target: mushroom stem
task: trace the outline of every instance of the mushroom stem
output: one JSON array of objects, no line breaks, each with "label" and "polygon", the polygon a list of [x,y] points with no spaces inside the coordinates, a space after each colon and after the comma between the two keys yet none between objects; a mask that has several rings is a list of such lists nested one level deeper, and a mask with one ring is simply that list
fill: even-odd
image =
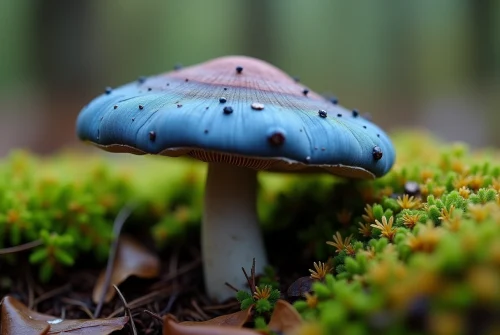
[{"label": "mushroom stem", "polygon": [[204,210],[202,228],[202,251],[205,285],[207,293],[211,298],[221,301],[234,296],[234,292],[224,284],[227,282],[240,289],[245,289],[246,280],[240,268],[251,266],[254,257],[256,261],[256,273],[260,273],[267,264],[267,259],[256,210],[257,172],[251,169],[238,167],[221,163],[209,163],[205,189]]}]

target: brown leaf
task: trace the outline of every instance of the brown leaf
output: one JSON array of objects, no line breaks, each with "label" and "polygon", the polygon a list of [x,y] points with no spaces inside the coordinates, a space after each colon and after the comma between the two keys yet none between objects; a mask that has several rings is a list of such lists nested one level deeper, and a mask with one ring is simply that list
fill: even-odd
[{"label": "brown leaf", "polygon": [[299,328],[303,322],[302,318],[298,312],[291,304],[284,300],[279,300],[277,301],[270,319],[268,326],[273,331],[286,334],[290,334]]},{"label": "brown leaf", "polygon": [[192,321],[177,323],[174,317],[170,315],[165,315],[164,320],[163,335],[260,335],[264,333],[248,328],[241,328],[251,317],[251,307],[245,310],[230,314],[221,316],[210,320],[198,322],[192,322]]},{"label": "brown leaf", "polygon": [[290,297],[297,297],[304,296],[306,292],[307,293],[312,291],[312,285],[315,280],[310,277],[311,276],[307,276],[305,277],[301,277],[299,278],[294,282],[290,285],[287,291],[287,295]]},{"label": "brown leaf", "polygon": [[65,320],[52,316],[43,314],[29,310],[24,304],[12,297],[6,296],[2,301],[1,314],[0,335],[27,334],[47,335],[51,334],[80,335],[104,335],[109,334],[114,331],[122,329],[124,325],[128,322],[128,317],[122,317],[106,319],[80,320]]},{"label": "brown leaf", "polygon": [[[104,301],[107,302],[111,301],[116,292],[111,285],[118,285],[131,276],[135,276],[143,278],[153,278],[159,275],[160,267],[160,261],[158,257],[152,253],[130,236],[122,235],[120,238],[112,273],[110,285],[107,289]],[[97,304],[104,289],[105,273],[105,268],[101,273],[94,287],[92,299]]]},{"label": "brown leaf", "polygon": [[229,314],[220,316],[209,320],[197,322],[198,321],[186,321],[180,323],[186,325],[211,325],[232,327],[236,327],[241,328],[245,323],[249,321],[252,315],[253,305],[252,306],[244,310]]}]

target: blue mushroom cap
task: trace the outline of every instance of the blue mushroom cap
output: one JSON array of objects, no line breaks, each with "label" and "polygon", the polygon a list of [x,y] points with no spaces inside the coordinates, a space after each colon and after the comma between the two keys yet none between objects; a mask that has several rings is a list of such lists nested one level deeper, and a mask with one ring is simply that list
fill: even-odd
[{"label": "blue mushroom cap", "polygon": [[115,89],[107,88],[105,92],[90,102],[80,113],[77,120],[77,133],[80,139],[90,142],[108,151],[175,156],[188,155],[207,162],[223,162],[258,169],[276,171],[328,171],[337,175],[350,177],[371,178],[382,176],[389,171],[395,161],[395,151],[390,139],[383,130],[357,113],[332,102],[311,91],[277,68],[263,61],[243,56],[228,56],[156,76],[141,79]]}]

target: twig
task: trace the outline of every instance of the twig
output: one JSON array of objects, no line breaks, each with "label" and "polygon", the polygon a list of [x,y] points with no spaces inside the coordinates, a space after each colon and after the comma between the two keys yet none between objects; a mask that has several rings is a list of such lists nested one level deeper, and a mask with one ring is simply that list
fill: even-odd
[{"label": "twig", "polygon": [[34,241],[19,245],[11,247],[0,249],[0,255],[14,253],[23,251],[31,249],[41,245],[43,243],[41,239],[39,239]]},{"label": "twig", "polygon": [[122,301],[125,310],[127,315],[129,316],[129,320],[131,325],[132,331],[134,335],[137,335],[137,331],[133,319],[131,311],[124,297],[121,292],[116,285],[113,284],[113,286],[119,296]]},{"label": "twig", "polygon": [[65,297],[61,297],[60,300],[65,303],[71,305],[77,306],[86,314],[92,319],[94,319],[94,318],[90,310],[86,304],[78,300],[70,298]]},{"label": "twig", "polygon": [[252,287],[252,292],[255,292],[256,290],[255,272],[255,258],[253,258],[252,266],[251,271]]},{"label": "twig", "polygon": [[34,299],[33,304],[34,306],[39,304],[41,302],[63,293],[67,291],[71,288],[71,285],[69,284],[65,284],[67,285],[62,286],[50,291],[46,292],[38,297],[39,298]]},{"label": "twig", "polygon": [[147,314],[148,314],[154,318],[152,319],[155,319],[161,322],[162,324],[163,322],[163,321],[162,317],[157,314],[152,312],[148,310],[144,310],[143,312]]},{"label": "twig", "polygon": [[[128,304],[129,308],[136,308],[144,305],[155,299],[159,298],[160,297],[164,295],[162,294],[169,294],[173,291],[177,290],[179,288],[176,286],[170,286],[166,288],[165,289],[151,292],[136,299],[132,301]],[[117,315],[123,311],[123,307],[120,307],[114,311],[108,316],[109,318],[113,317]]]},{"label": "twig", "polygon": [[110,248],[106,269],[103,289],[99,298],[98,303],[94,312],[94,318],[98,317],[101,311],[102,307],[104,303],[105,296],[109,288],[113,269],[114,262],[116,255],[119,242],[119,236],[122,228],[125,222],[132,212],[135,207],[135,204],[129,203],[122,208],[118,214],[114,222],[113,227],[113,239],[112,244]]},{"label": "twig", "polygon": [[236,287],[231,284],[227,282],[223,283],[231,289],[235,291],[236,293],[240,291],[236,288]]}]

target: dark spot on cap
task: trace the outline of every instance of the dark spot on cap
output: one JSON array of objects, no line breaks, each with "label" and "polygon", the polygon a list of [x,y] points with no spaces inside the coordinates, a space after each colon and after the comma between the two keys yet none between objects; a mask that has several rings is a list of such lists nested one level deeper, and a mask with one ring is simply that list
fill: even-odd
[{"label": "dark spot on cap", "polygon": [[223,90],[226,91],[227,89],[227,87],[224,87]]},{"label": "dark spot on cap", "polygon": [[359,112],[355,109],[353,110],[352,111],[352,116],[355,117],[355,118],[359,116]]},{"label": "dark spot on cap", "polygon": [[378,137],[380,137],[380,134],[375,135]]},{"label": "dark spot on cap", "polygon": [[171,83],[166,83],[166,86],[169,86],[170,84]]},{"label": "dark spot on cap", "polygon": [[110,94],[112,92],[112,88],[110,87],[106,87],[105,89],[105,93],[108,94]]},{"label": "dark spot on cap", "polygon": [[226,107],[224,107],[223,112],[225,114],[229,114],[233,113],[233,108],[228,106]]},{"label": "dark spot on cap", "polygon": [[139,109],[142,110],[144,109],[144,106],[143,105],[139,105]]},{"label": "dark spot on cap", "polygon": [[187,78],[186,77],[185,82],[188,82],[190,80]]},{"label": "dark spot on cap", "polygon": [[263,110],[264,108],[264,104],[256,102],[255,102],[251,104],[251,108],[255,110]]},{"label": "dark spot on cap", "polygon": [[414,181],[407,181],[404,186],[404,193],[405,193],[411,196],[415,196],[420,194],[420,187],[418,183]]},{"label": "dark spot on cap", "polygon": [[285,135],[282,133],[284,132],[276,131],[275,131],[268,136],[268,141],[271,145],[276,146],[282,145],[285,141]]},{"label": "dark spot on cap", "polygon": [[209,130],[207,129],[205,129],[204,132],[206,134],[208,134]]},{"label": "dark spot on cap", "polygon": [[184,105],[181,104],[177,104],[177,108],[180,108]]},{"label": "dark spot on cap", "polygon": [[138,83],[139,83],[141,84],[145,82],[147,78],[148,77],[142,76],[141,76],[137,79]]},{"label": "dark spot on cap", "polygon": [[148,91],[151,91],[153,89],[150,87],[149,86]]},{"label": "dark spot on cap", "polygon": [[118,107],[118,105],[114,105],[113,108],[113,109],[117,109]]},{"label": "dark spot on cap", "polygon": [[331,103],[336,105],[336,103],[337,105],[339,101],[338,98],[334,97],[331,97],[330,100]]},{"label": "dark spot on cap", "polygon": [[337,114],[337,117],[342,117],[342,114],[338,113],[340,114]]},{"label": "dark spot on cap", "polygon": [[134,117],[131,119],[133,123],[134,120],[135,122],[135,117]]},{"label": "dark spot on cap", "polygon": [[372,150],[372,155],[374,160],[378,160],[377,161],[381,159],[383,155],[382,150],[379,146],[374,146]]},{"label": "dark spot on cap", "polygon": [[150,131],[149,134],[149,139],[154,142],[156,138],[156,133],[154,131]]},{"label": "dark spot on cap", "polygon": [[323,118],[326,118],[327,116],[327,112],[324,110],[319,110],[318,113],[319,116]]},{"label": "dark spot on cap", "polygon": [[304,89],[302,92],[306,97],[309,92],[309,90],[308,89]]},{"label": "dark spot on cap", "polygon": [[243,67],[241,66],[237,66],[236,68],[236,72],[239,74],[241,74],[243,70]]},{"label": "dark spot on cap", "polygon": [[205,109],[208,110],[209,108],[209,106],[206,106]]},{"label": "dark spot on cap", "polygon": [[366,129],[368,127],[365,125],[363,125],[363,128]]},{"label": "dark spot on cap", "polygon": [[228,100],[224,97],[220,97],[219,100],[220,103],[226,103],[227,101]]}]

